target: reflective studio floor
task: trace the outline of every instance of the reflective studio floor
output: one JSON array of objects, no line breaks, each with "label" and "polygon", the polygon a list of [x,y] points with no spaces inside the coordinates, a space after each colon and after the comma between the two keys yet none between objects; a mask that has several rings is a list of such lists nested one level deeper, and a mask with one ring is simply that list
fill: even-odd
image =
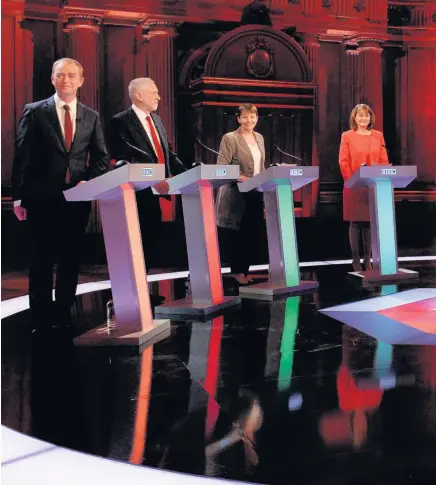
[{"label": "reflective studio floor", "polygon": [[[436,261],[402,263],[402,267],[420,271],[418,283],[365,289],[347,277],[348,266],[343,264],[303,268],[303,279],[318,279],[320,286],[318,292],[271,301],[243,299],[241,305],[209,319],[185,321],[182,317],[172,319],[170,335],[145,349],[95,348],[74,347],[71,336],[58,330],[43,336],[32,334],[27,310],[2,319],[2,424],[18,431],[72,449],[115,460],[198,475],[269,484],[436,484],[436,277]],[[74,311],[74,336],[103,322],[110,289],[78,295]],[[171,299],[185,296],[185,278],[150,283],[150,290]],[[225,291],[230,295],[237,291],[229,277],[224,277]],[[352,305],[323,313],[324,309],[351,303]]]}]

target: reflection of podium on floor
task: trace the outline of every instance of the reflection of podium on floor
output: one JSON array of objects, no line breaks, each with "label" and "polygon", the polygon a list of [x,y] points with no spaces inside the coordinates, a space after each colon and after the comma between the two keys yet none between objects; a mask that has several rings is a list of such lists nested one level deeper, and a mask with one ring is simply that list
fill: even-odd
[{"label": "reflection of podium on floor", "polygon": [[74,339],[75,345],[139,345],[157,338],[158,334],[170,329],[170,320],[153,320],[147,281],[138,216],[135,192],[151,186],[165,179],[164,166],[155,164],[128,164],[63,192],[69,202],[98,200],[99,204],[116,317],[116,331],[109,331],[106,324],[97,327]]},{"label": "reflection of podium on floor", "polygon": [[265,207],[268,239],[269,265],[269,282],[262,283],[240,287],[240,296],[256,298],[268,298],[280,294],[293,294],[300,293],[317,288],[319,282],[311,281],[301,281],[300,276],[294,209],[293,192],[298,189],[318,179],[319,167],[282,165],[280,166],[272,166],[248,180],[238,185],[240,192],[248,192],[252,190],[257,190],[263,193]]},{"label": "reflection of podium on floor", "polygon": [[299,309],[301,296],[293,296],[282,300],[271,302],[270,306],[271,316],[267,345],[267,360],[265,370],[266,377],[277,374],[278,386],[278,390],[281,391],[289,389],[291,382],[293,365],[295,338],[298,326]]},{"label": "reflection of podium on floor", "polygon": [[205,315],[239,303],[240,297],[225,297],[223,291],[220,259],[216,228],[215,210],[213,196],[213,189],[237,180],[239,176],[239,166],[207,165],[200,165],[174,177],[167,180],[170,186],[169,194],[181,194],[182,198],[191,287],[192,291],[192,299],[181,299],[155,307],[155,315],[191,314],[196,315]]},{"label": "reflection of podium on floor", "polygon": [[377,166],[361,166],[345,184],[346,188],[356,188],[369,187],[370,218],[371,224],[371,237],[373,264],[373,270],[349,273],[353,276],[360,278],[365,286],[366,285],[410,279],[415,279],[419,276],[417,272],[398,268],[397,247],[395,217],[394,188],[404,188],[417,177],[417,166],[400,166],[396,167],[377,165]]}]

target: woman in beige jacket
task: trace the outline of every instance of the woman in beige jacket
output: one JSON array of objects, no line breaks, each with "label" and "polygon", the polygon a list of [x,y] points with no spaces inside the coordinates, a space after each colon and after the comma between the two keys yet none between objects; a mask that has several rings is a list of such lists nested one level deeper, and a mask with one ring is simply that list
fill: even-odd
[{"label": "woman in beige jacket", "polygon": [[[256,191],[245,193],[239,192],[236,182],[221,187],[218,192],[217,203],[217,225],[223,230],[230,255],[231,270],[238,284],[247,284],[253,280],[248,276],[249,267],[258,246],[256,240],[265,233],[264,224],[262,194]],[[237,130],[224,135],[220,145],[218,164],[238,164],[240,168],[240,181],[244,181],[259,173],[265,169],[265,149],[263,136],[254,131],[258,118],[258,112],[256,106],[249,104],[243,104],[238,109],[237,119],[240,126]]]}]

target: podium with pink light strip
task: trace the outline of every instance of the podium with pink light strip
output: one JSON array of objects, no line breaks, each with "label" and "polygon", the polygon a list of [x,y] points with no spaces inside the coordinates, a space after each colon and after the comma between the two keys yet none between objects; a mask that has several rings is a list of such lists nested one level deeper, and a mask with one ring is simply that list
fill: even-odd
[{"label": "podium with pink light strip", "polygon": [[200,165],[185,172],[167,180],[170,186],[169,194],[180,194],[182,198],[186,239],[192,296],[155,307],[155,315],[183,314],[200,315],[209,314],[240,303],[240,298],[233,296],[224,297],[223,289],[213,193],[213,189],[237,180],[239,176],[239,165]]},{"label": "podium with pink light strip", "polygon": [[110,331],[105,323],[74,339],[76,345],[106,346],[117,345],[140,345],[154,342],[169,334],[170,320],[154,320],[151,308],[138,216],[135,192],[151,186],[165,179],[165,166],[156,164],[128,164],[63,192],[68,202],[98,200],[101,216],[116,319],[116,329]]}]

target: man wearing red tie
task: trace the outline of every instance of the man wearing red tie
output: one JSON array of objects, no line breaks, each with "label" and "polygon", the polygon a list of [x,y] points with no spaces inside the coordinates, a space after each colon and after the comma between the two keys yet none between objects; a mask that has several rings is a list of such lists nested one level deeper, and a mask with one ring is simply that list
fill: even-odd
[{"label": "man wearing red tie", "polygon": [[[80,247],[89,217],[90,202],[66,202],[63,191],[79,183],[84,182],[105,172],[107,168],[108,157],[98,113],[77,101],[77,91],[84,82],[82,66],[75,59],[63,58],[53,64],[51,81],[56,91],[52,97],[25,106],[18,127],[12,177],[14,212],[19,220],[26,220],[28,232],[29,296],[30,309],[35,327],[42,330],[54,325],[68,326],[71,318],[71,307],[74,302],[78,276]],[[56,264],[55,303],[52,299],[53,281],[53,269]]]},{"label": "man wearing red tie", "polygon": [[[111,119],[111,155],[116,161],[125,160],[131,163],[160,163],[165,164],[166,177],[174,176],[187,170],[183,164],[170,149],[167,135],[161,118],[153,112],[157,110],[160,99],[158,89],[154,81],[149,78],[138,78],[131,81],[128,90],[133,105],[127,110],[117,114]],[[152,193],[151,189],[146,189],[136,193],[139,219],[146,262],[147,266],[154,265],[156,253],[154,250],[158,245],[162,214],[159,198]],[[168,194],[169,186],[165,180],[154,186],[159,194],[164,195]]]}]

